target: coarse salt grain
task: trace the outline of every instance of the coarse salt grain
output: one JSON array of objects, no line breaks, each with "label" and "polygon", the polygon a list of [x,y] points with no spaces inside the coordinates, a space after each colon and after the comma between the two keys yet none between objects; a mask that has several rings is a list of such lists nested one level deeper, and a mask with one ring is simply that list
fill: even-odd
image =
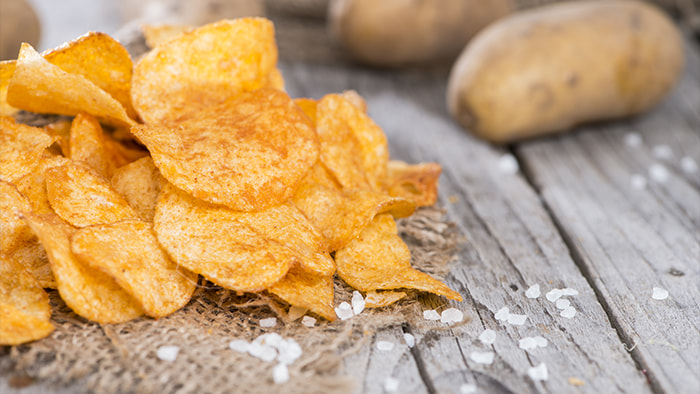
[{"label": "coarse salt grain", "polygon": [[477,390],[477,389],[476,385],[469,383],[465,384],[460,385],[460,394],[476,394]]},{"label": "coarse salt grain", "polygon": [[496,332],[493,330],[489,329],[485,329],[478,338],[483,344],[488,345],[495,343],[496,337]]},{"label": "coarse salt grain", "polygon": [[379,341],[376,343],[376,347],[378,350],[385,351],[391,351],[394,347],[394,343],[387,341]]},{"label": "coarse salt grain", "polygon": [[364,298],[360,292],[358,291],[354,291],[353,294],[351,302],[352,304],[353,313],[356,315],[360,314],[365,308],[365,302]]},{"label": "coarse salt grain", "polygon": [[156,353],[158,358],[164,361],[169,361],[171,362],[176,360],[178,354],[180,349],[178,346],[171,345],[169,346],[162,346],[158,348]]},{"label": "coarse salt grain", "polygon": [[540,363],[538,366],[529,368],[527,372],[528,376],[533,380],[538,381],[544,381],[548,380],[548,371],[545,363]]},{"label": "coarse salt grain", "polygon": [[565,288],[561,289],[562,296],[575,296],[579,294],[579,291],[573,288]]},{"label": "coarse salt grain", "polygon": [[470,359],[474,362],[480,364],[492,364],[494,360],[495,354],[496,353],[490,352],[472,352],[470,355]]},{"label": "coarse salt grain", "polygon": [[673,152],[670,146],[663,144],[659,145],[657,145],[652,148],[652,155],[657,158],[662,159],[669,159],[673,158]]},{"label": "coarse salt grain", "polygon": [[641,137],[638,133],[632,132],[625,134],[624,139],[625,144],[629,147],[637,147],[641,145],[642,143],[642,139]]},{"label": "coarse salt grain", "polygon": [[527,315],[509,314],[507,318],[507,322],[510,324],[517,325],[523,325],[527,319]]},{"label": "coarse salt grain", "polygon": [[281,342],[277,347],[278,353],[277,361],[278,361],[284,364],[291,364],[302,355],[302,350],[299,344],[293,339],[290,338],[285,341]]},{"label": "coarse salt grain", "polygon": [[261,327],[267,328],[274,327],[275,327],[277,323],[277,319],[273,317],[269,318],[261,319],[259,323]]},{"label": "coarse salt grain", "polygon": [[433,310],[425,310],[424,312],[423,310],[423,315],[424,319],[429,320],[440,320],[441,318],[440,314],[437,311]]},{"label": "coarse salt grain", "polygon": [[498,165],[501,173],[507,174],[511,175],[517,173],[519,169],[518,163],[515,157],[511,154],[508,153],[503,155],[499,159]]},{"label": "coarse salt grain", "polygon": [[409,348],[413,348],[415,345],[415,338],[412,334],[408,333],[404,333],[403,337],[405,342]]},{"label": "coarse salt grain", "polygon": [[575,316],[577,312],[574,307],[570,306],[569,306],[565,308],[560,312],[560,316],[564,317],[565,318],[571,319]]},{"label": "coarse salt grain", "polygon": [[571,304],[569,300],[565,299],[558,299],[555,304],[556,308],[560,309],[564,309],[570,306]]},{"label": "coarse salt grain", "polygon": [[495,319],[501,321],[507,321],[509,314],[509,308],[507,307],[503,307],[497,311],[494,316]]},{"label": "coarse salt grain", "polygon": [[274,347],[256,342],[250,344],[248,351],[250,355],[260,359],[267,362],[272,361],[276,359],[278,354],[276,349]]},{"label": "coarse salt grain", "polygon": [[463,312],[455,308],[448,308],[442,312],[440,321],[443,323],[449,324],[461,322],[463,319]]},{"label": "coarse salt grain", "polygon": [[638,190],[643,190],[647,187],[647,182],[646,178],[642,175],[638,174],[633,174],[630,178],[630,184],[633,189]]},{"label": "coarse salt grain", "polygon": [[273,380],[275,384],[280,384],[285,383],[289,381],[289,373],[288,368],[286,364],[281,363],[276,365],[273,369]]},{"label": "coarse salt grain", "polygon": [[694,159],[688,156],[684,156],[680,161],[680,166],[683,171],[687,173],[693,173],[698,172],[698,165]]},{"label": "coarse salt grain", "polygon": [[530,350],[539,347],[547,347],[548,341],[544,337],[538,336],[533,337],[528,337],[520,339],[519,344],[519,348],[526,350]]},{"label": "coarse salt grain", "polygon": [[669,297],[669,292],[665,289],[658,287],[653,287],[652,292],[652,298],[656,300],[663,300]]},{"label": "coarse salt grain", "polygon": [[336,315],[342,320],[346,320],[354,316],[354,313],[352,307],[349,303],[345,302],[342,302],[339,306],[335,308]]},{"label": "coarse salt grain", "polygon": [[384,390],[387,392],[395,392],[398,390],[399,386],[399,380],[391,377],[387,377],[384,382]]},{"label": "coarse salt grain", "polygon": [[541,336],[535,336],[534,339],[535,340],[535,344],[539,347],[546,347],[548,344],[548,340]]},{"label": "coarse salt grain", "polygon": [[317,320],[315,318],[308,316],[304,316],[302,319],[301,323],[305,326],[310,327],[314,327],[316,323]]},{"label": "coarse salt grain", "polygon": [[305,315],[308,310],[309,309],[301,307],[295,306],[291,306],[288,312],[288,316],[291,321],[294,321]]},{"label": "coarse salt grain", "polygon": [[551,302],[554,302],[564,295],[563,294],[562,289],[555,288],[546,293],[545,297]]},{"label": "coarse salt grain", "polygon": [[648,171],[651,179],[659,183],[665,183],[669,178],[669,173],[665,166],[655,163],[650,166]]},{"label": "coarse salt grain", "polygon": [[538,298],[541,294],[540,287],[539,283],[531,286],[526,290],[525,294],[527,298],[534,299]]},{"label": "coarse salt grain", "polygon": [[232,350],[237,351],[243,353],[247,353],[250,347],[250,343],[244,340],[234,340],[229,343],[229,348]]}]

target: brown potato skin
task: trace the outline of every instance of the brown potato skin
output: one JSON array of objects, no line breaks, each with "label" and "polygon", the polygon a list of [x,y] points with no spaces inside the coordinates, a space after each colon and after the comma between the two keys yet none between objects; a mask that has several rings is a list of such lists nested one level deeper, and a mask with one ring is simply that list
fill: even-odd
[{"label": "brown potato skin", "polygon": [[684,61],[682,37],[673,22],[660,10],[647,3],[626,1],[591,1],[552,5],[515,14],[491,25],[471,41],[452,68],[448,83],[447,102],[450,113],[465,128],[483,138],[496,143],[506,143],[537,136],[566,131],[579,124],[640,114],[656,105],[671,89],[680,75]]},{"label": "brown potato skin", "polygon": [[329,7],[329,26],[331,33],[349,53],[359,61],[376,66],[398,66],[423,63],[446,59],[454,59],[473,36],[488,24],[512,12],[514,8],[511,0],[332,0]]}]

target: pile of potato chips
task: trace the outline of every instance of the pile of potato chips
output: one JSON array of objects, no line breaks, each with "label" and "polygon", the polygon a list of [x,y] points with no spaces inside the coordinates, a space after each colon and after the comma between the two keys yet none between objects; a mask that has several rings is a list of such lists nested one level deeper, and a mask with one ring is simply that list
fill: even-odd
[{"label": "pile of potato chips", "polygon": [[[461,301],[461,296],[439,281],[411,267],[409,250],[398,235],[394,219],[411,215],[416,207],[435,203],[440,166],[432,163],[413,165],[390,160],[385,134],[367,115],[364,100],[353,91],[327,95],[319,100],[290,98],[283,89],[272,22],[258,17],[223,21],[185,32],[156,46],[133,65],[128,52],[107,34],[92,33],[41,55],[24,43],[16,61],[0,62],[0,160],[1,217],[0,292],[0,345],[13,345],[41,338],[52,332],[49,301],[43,288],[55,288],[68,306],[80,316],[99,323],[119,323],[144,315],[156,318],[169,315],[189,302],[200,276],[224,288],[240,292],[266,292],[330,320],[335,320],[333,275],[366,294],[374,306],[386,306],[405,295],[393,289],[418,289]],[[10,116],[19,109],[36,113],[72,116],[40,128],[18,123]]]}]

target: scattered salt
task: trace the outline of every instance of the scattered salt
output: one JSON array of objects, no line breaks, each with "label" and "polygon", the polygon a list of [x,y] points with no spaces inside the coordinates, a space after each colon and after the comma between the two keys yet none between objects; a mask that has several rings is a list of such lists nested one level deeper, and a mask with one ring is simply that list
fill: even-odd
[{"label": "scattered salt", "polygon": [[569,300],[565,299],[558,299],[555,304],[556,308],[560,309],[564,309],[570,306],[571,304]]},{"label": "scattered salt", "polygon": [[354,313],[352,307],[349,303],[345,302],[342,302],[339,306],[335,308],[336,315],[342,320],[346,320],[354,316]]},{"label": "scattered salt", "polygon": [[278,354],[276,349],[272,346],[264,344],[258,342],[254,342],[250,344],[248,349],[248,353],[253,356],[267,362],[272,361],[276,359]]},{"label": "scattered salt", "polygon": [[638,174],[633,174],[630,178],[630,184],[633,189],[638,190],[643,190],[647,187],[647,182],[646,178],[642,175]]},{"label": "scattered salt", "polygon": [[526,290],[525,294],[527,298],[534,299],[538,298],[541,294],[540,288],[539,284],[535,284],[530,287]]},{"label": "scattered salt", "polygon": [[301,323],[305,326],[310,327],[314,327],[316,322],[316,319],[312,317],[308,316],[304,316],[302,319]]},{"label": "scattered salt", "polygon": [[497,311],[494,316],[495,319],[501,321],[507,321],[509,315],[509,311],[508,307],[503,307]]},{"label": "scattered salt", "polygon": [[295,306],[291,306],[289,309],[288,314],[288,318],[292,321],[294,321],[305,315],[308,310],[309,309],[301,307]]},{"label": "scattered salt", "polygon": [[490,345],[494,343],[496,339],[496,332],[493,330],[489,329],[485,329],[479,337],[479,339],[482,343],[486,345]]},{"label": "scattered salt", "polygon": [[391,351],[394,347],[394,343],[387,341],[379,341],[376,343],[376,347],[378,350],[385,351]]},{"label": "scattered salt", "polygon": [[259,323],[261,327],[267,328],[271,327],[275,327],[277,323],[277,319],[273,317],[269,318],[261,319]]},{"label": "scattered salt", "polygon": [[391,377],[387,377],[384,382],[384,390],[387,392],[395,392],[398,390],[399,386],[399,380]]},{"label": "scattered salt", "polygon": [[555,288],[546,293],[546,297],[550,302],[554,302],[564,295],[562,289]]},{"label": "scattered salt", "polygon": [[665,166],[655,163],[650,166],[648,170],[650,178],[656,182],[663,183],[667,181],[669,177],[669,173]]},{"label": "scattered salt", "polygon": [[499,169],[502,173],[511,175],[517,173],[519,169],[518,163],[515,157],[511,154],[508,153],[501,156],[498,163]]},{"label": "scattered salt", "polygon": [[360,292],[359,291],[355,291],[353,292],[352,301],[351,299],[353,312],[356,315],[360,314],[364,309],[365,307],[365,302],[364,298]]},{"label": "scattered salt", "polygon": [[470,355],[470,359],[476,363],[481,364],[492,364],[494,360],[495,354],[496,353],[490,352],[472,352]]},{"label": "scattered salt", "polygon": [[684,156],[686,157],[681,158],[680,163],[681,168],[684,172],[689,173],[693,173],[698,172],[698,165],[694,159],[688,156]]},{"label": "scattered salt", "polygon": [[449,324],[461,322],[463,319],[463,312],[455,308],[448,308],[442,312],[440,321],[443,323]]},{"label": "scattered salt", "polygon": [[548,341],[544,337],[538,336],[533,337],[529,337],[523,338],[519,341],[519,348],[524,350],[528,350],[533,349],[539,347],[547,347]]},{"label": "scattered salt", "polygon": [[476,394],[477,390],[477,389],[476,385],[469,383],[465,384],[460,385],[460,394]]},{"label": "scattered salt", "polygon": [[156,353],[158,358],[164,361],[171,361],[169,362],[175,361],[179,352],[180,348],[177,346],[171,345],[173,346],[162,346],[158,348]]},{"label": "scattered salt", "polygon": [[413,348],[415,345],[415,338],[412,334],[408,333],[404,333],[403,338],[404,336],[404,340],[409,348]]},{"label": "scattered salt", "polygon": [[656,300],[663,300],[669,297],[669,292],[666,290],[662,288],[658,287],[653,287],[653,289],[652,298]]},{"label": "scattered salt", "polygon": [[627,133],[624,137],[624,140],[625,144],[629,147],[637,147],[641,145],[642,144],[642,140],[641,136],[637,133],[633,132],[629,132],[631,133]]},{"label": "scattered salt", "polygon": [[662,159],[672,159],[673,157],[673,152],[670,146],[663,144],[659,145],[657,145],[652,148],[652,155],[657,158]]},{"label": "scattered salt", "polygon": [[440,320],[441,318],[440,314],[437,311],[433,310],[425,310],[424,312],[423,310],[423,315],[424,319],[429,320]]},{"label": "scattered salt", "polygon": [[574,307],[570,306],[568,306],[561,311],[560,316],[564,317],[565,318],[571,319],[575,316],[577,312]]},{"label": "scattered salt", "polygon": [[291,364],[302,355],[302,350],[299,344],[293,339],[290,338],[285,341],[281,342],[277,347],[278,354],[277,361],[278,361],[284,364]]},{"label": "scattered salt", "polygon": [[235,351],[237,351],[243,353],[247,353],[250,347],[250,343],[244,340],[234,340],[229,343],[229,348]]},{"label": "scattered salt", "polygon": [[538,366],[529,368],[527,372],[528,376],[533,380],[538,381],[546,381],[548,378],[548,371],[545,363],[540,363]]},{"label": "scattered salt", "polygon": [[280,363],[273,368],[273,377],[274,383],[279,384],[285,383],[289,381],[289,373],[288,368],[286,364]]},{"label": "scattered salt", "polygon": [[517,325],[523,325],[527,319],[527,315],[509,314],[507,318],[507,322],[510,324]]}]

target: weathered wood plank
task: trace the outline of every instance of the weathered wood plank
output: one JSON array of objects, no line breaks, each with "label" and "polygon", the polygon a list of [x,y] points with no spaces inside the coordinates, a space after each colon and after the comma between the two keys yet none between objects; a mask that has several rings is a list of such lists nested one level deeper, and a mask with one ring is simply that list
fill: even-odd
[{"label": "weathered wood plank", "polygon": [[[525,164],[528,173],[564,233],[578,263],[597,293],[635,358],[647,372],[656,390],[667,392],[698,392],[700,384],[700,172],[683,170],[681,157],[691,157],[696,164],[700,162],[700,68],[697,46],[688,44],[686,73],[668,100],[649,114],[627,122],[586,127],[570,135],[527,143],[516,148],[517,154]],[[649,172],[653,165],[663,165],[668,171],[668,180],[653,179]],[[666,288],[671,293],[667,300],[654,300],[651,296],[654,286]],[[631,180],[634,174],[645,176],[647,188],[633,187]],[[632,132],[640,134],[642,143],[637,146],[624,142]]]}]

